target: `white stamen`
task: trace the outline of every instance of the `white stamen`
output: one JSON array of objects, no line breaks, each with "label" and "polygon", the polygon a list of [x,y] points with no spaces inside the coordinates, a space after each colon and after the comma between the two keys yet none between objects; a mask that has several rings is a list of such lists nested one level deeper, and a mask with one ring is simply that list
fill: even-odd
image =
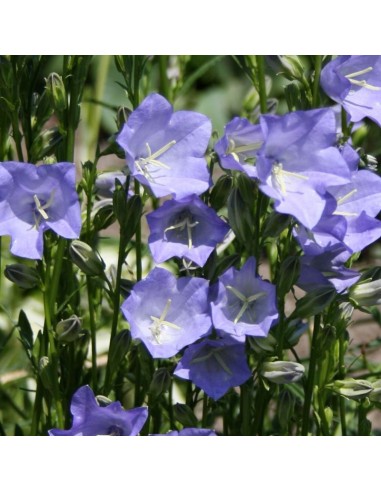
[{"label": "white stamen", "polygon": [[200,223],[197,221],[193,222],[190,222],[190,218],[188,216],[179,222],[175,225],[167,227],[164,231],[164,233],[170,230],[173,230],[178,229],[182,232],[186,226],[188,240],[188,247],[190,250],[193,246],[192,239],[192,233],[191,229],[197,226]]},{"label": "white stamen", "polygon": [[354,189],[342,197],[338,198],[337,201],[338,206],[347,200],[353,195],[357,192],[357,189]]},{"label": "white stamen", "polygon": [[145,159],[141,157],[134,162],[139,171],[150,181],[155,181],[151,173],[147,168],[148,165],[151,165],[160,169],[170,169],[170,166],[162,162],[157,159],[159,157],[172,147],[172,146],[176,144],[176,140],[172,140],[156,151],[152,153],[149,143],[147,141],[146,146],[148,155]]},{"label": "white stamen", "polygon": [[299,179],[304,180],[308,180],[309,178],[308,177],[301,174],[283,170],[283,164],[279,163],[280,164],[273,165],[272,171],[272,175],[274,176],[276,184],[278,185],[280,189],[282,194],[285,195],[287,191],[285,183],[284,176],[290,176]]},{"label": "white stamen", "polygon": [[366,88],[370,90],[372,90],[376,91],[381,90],[381,87],[374,86],[370,84],[368,84],[366,80],[357,80],[353,77],[356,77],[368,73],[373,70],[373,67],[368,67],[364,69],[350,74],[345,75],[345,76],[351,84]]},{"label": "white stamen", "polygon": [[161,343],[159,338],[164,327],[166,327],[177,330],[181,330],[181,327],[171,322],[165,320],[166,315],[167,315],[171,305],[171,299],[168,299],[162,313],[159,318],[155,316],[149,316],[153,322],[149,328],[151,331],[156,342],[159,344]]},{"label": "white stamen", "polygon": [[237,324],[240,319],[241,319],[243,315],[250,306],[250,304],[258,299],[263,297],[267,295],[265,292],[261,292],[248,297],[245,296],[235,288],[231,286],[227,286],[226,288],[232,292],[239,300],[243,302],[243,305],[242,305],[240,310],[234,320],[234,324]]}]

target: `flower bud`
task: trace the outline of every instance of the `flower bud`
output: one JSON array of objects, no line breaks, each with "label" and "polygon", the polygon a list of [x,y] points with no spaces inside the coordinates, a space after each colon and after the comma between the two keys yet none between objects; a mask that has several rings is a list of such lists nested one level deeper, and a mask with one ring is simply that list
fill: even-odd
[{"label": "flower bud", "polygon": [[228,208],[228,221],[236,236],[240,243],[246,245],[249,249],[253,240],[254,222],[254,218],[250,208],[246,204],[239,189],[233,188],[228,198],[227,206]]},{"label": "flower bud", "polygon": [[44,387],[48,390],[52,391],[54,387],[53,380],[52,367],[49,359],[46,355],[39,360],[38,370],[39,368],[39,374]]},{"label": "flower bud", "polygon": [[101,276],[104,274],[105,264],[99,254],[88,245],[88,244],[78,240],[73,240],[70,246],[69,251],[71,257],[73,262],[81,271],[87,275],[92,276]]},{"label": "flower bud", "polygon": [[291,256],[286,258],[282,263],[280,267],[278,286],[278,293],[280,297],[284,297],[291,289],[294,285],[298,279],[300,270],[300,262],[299,257],[295,256]]},{"label": "flower bud", "polygon": [[271,362],[265,362],[262,367],[261,374],[262,376],[271,382],[278,384],[284,384],[293,383],[298,381],[303,377],[305,370],[303,365],[295,362],[287,361],[273,361]]},{"label": "flower bud", "polygon": [[286,73],[287,78],[293,79],[302,80],[304,76],[304,68],[298,56],[294,55],[284,55],[278,57]]},{"label": "flower bud", "polygon": [[131,334],[129,330],[126,329],[119,332],[114,338],[111,344],[108,357],[110,361],[110,373],[113,374],[117,372],[127,353],[129,349],[131,342]]},{"label": "flower bud", "polygon": [[197,427],[198,423],[197,419],[190,407],[185,404],[182,404],[178,403],[173,406],[173,410],[175,419],[179,422],[185,427]]},{"label": "flower bud", "polygon": [[373,388],[372,384],[365,380],[358,380],[350,378],[343,380],[337,380],[333,383],[326,386],[333,391],[349,399],[355,400],[359,400],[366,397],[372,392]]},{"label": "flower bud", "polygon": [[117,121],[117,127],[120,128],[127,122],[129,117],[132,112],[131,109],[128,108],[124,106],[120,106],[117,112],[117,118],[116,123]]},{"label": "flower bud", "polygon": [[349,297],[352,302],[357,306],[372,306],[381,304],[381,279],[355,284],[349,291]]},{"label": "flower bud", "polygon": [[373,389],[369,395],[369,397],[368,395],[370,401],[376,403],[381,403],[381,380],[378,380],[372,383]]},{"label": "flower bud", "polygon": [[276,338],[270,332],[267,337],[255,337],[251,336],[247,337],[250,347],[256,354],[260,355],[266,352],[270,353],[274,353],[276,348],[277,342]]},{"label": "flower bud", "polygon": [[231,176],[223,175],[218,179],[216,183],[212,189],[210,196],[210,203],[213,208],[217,211],[221,209],[226,203],[230,192],[232,188],[233,181]]},{"label": "flower bud", "polygon": [[23,264],[12,264],[6,266],[4,272],[5,277],[9,280],[14,283],[19,287],[25,289],[29,289],[33,288],[37,286],[39,282],[39,276],[35,268],[30,267]]},{"label": "flower bud", "polygon": [[62,77],[56,73],[52,73],[45,79],[46,83],[46,90],[51,99],[54,109],[59,113],[65,110],[67,106],[67,102],[65,86]]},{"label": "flower bud", "polygon": [[81,320],[76,315],[72,315],[71,317],[65,320],[61,320],[56,326],[56,330],[57,338],[60,342],[65,343],[69,343],[77,340],[81,333]]},{"label": "flower bud", "polygon": [[295,311],[291,315],[292,319],[296,316],[302,318],[307,318],[315,315],[320,313],[333,301],[337,294],[336,289],[332,286],[323,286],[325,287],[320,287],[313,290],[308,293],[302,298],[297,301]]},{"label": "flower bud", "polygon": [[106,407],[112,403],[112,400],[103,395],[97,395],[95,398],[97,402],[100,407]]},{"label": "flower bud", "polygon": [[161,395],[166,392],[169,388],[171,383],[171,377],[169,371],[165,368],[160,368],[155,371],[148,391],[149,399],[151,404]]}]

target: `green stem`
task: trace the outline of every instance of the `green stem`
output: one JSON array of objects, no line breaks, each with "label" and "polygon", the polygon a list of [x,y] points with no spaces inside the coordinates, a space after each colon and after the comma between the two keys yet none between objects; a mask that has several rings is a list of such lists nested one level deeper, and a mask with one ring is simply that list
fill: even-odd
[{"label": "green stem", "polygon": [[170,98],[170,86],[167,74],[167,70],[168,56],[166,55],[160,55],[159,58],[159,62],[160,84],[160,92],[165,98],[169,100]]},{"label": "green stem", "polygon": [[[142,249],[141,226],[141,222],[139,221],[135,234],[136,250],[136,277],[137,281],[141,280],[142,276]],[[136,179],[134,185],[135,189],[135,193],[136,195],[140,195],[140,185],[139,183]]]},{"label": "green stem", "polygon": [[256,58],[258,74],[259,98],[260,96],[260,110],[263,115],[267,112],[267,102],[266,87],[265,74],[264,55],[257,55]]},{"label": "green stem", "polygon": [[307,383],[305,391],[305,397],[303,409],[302,432],[301,430],[302,435],[308,435],[309,423],[310,409],[315,377],[317,358],[318,360],[318,348],[317,344],[320,327],[320,315],[315,315],[314,328],[311,345],[311,349],[310,362],[309,366]]},{"label": "green stem", "polygon": [[279,360],[283,360],[283,355],[284,337],[285,325],[284,327],[285,315],[285,302],[284,298],[279,298],[278,304],[279,316],[279,321],[277,331],[277,338],[278,344],[277,348],[278,356]]},{"label": "green stem", "polygon": [[319,101],[319,90],[320,76],[322,65],[323,56],[321,55],[316,55],[315,58],[315,71],[313,85],[313,97],[312,104],[313,108],[314,108],[318,107]]},{"label": "green stem", "polygon": [[[346,374],[346,370],[345,366],[344,357],[345,352],[344,341],[343,335],[341,335],[339,339],[339,379],[344,379]],[[342,436],[347,436],[346,415],[345,399],[339,396],[339,409],[341,426]]]},{"label": "green stem", "polygon": [[55,256],[55,261],[52,278],[50,284],[50,312],[51,320],[54,320],[56,312],[55,309],[55,303],[57,299],[58,291],[61,275],[63,259],[66,244],[66,240],[60,236],[58,240],[57,250]]},{"label": "green stem", "polygon": [[207,425],[208,406],[208,397],[204,392],[203,401],[202,420],[202,426],[204,429]]},{"label": "green stem", "polygon": [[87,285],[88,302],[89,312],[90,329],[91,337],[92,364],[91,372],[92,376],[92,388],[96,395],[97,389],[97,362],[96,339],[96,329],[94,309],[93,300],[93,286],[91,278],[86,275]]},{"label": "green stem", "polygon": [[251,435],[251,389],[246,382],[245,384],[241,385],[241,411],[242,421],[241,432],[243,436],[247,436]]},{"label": "green stem", "polygon": [[19,128],[18,114],[17,111],[13,111],[12,114],[12,124],[13,138],[15,142],[17,155],[20,162],[24,162],[24,158],[23,155],[21,142],[22,138]]}]

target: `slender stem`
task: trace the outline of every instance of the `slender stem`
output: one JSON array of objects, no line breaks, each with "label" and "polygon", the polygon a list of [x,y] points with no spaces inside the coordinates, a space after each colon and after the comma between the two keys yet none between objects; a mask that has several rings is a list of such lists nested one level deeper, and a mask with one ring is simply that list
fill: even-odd
[{"label": "slender stem", "polygon": [[[136,277],[137,281],[141,280],[142,276],[142,248],[141,227],[141,223],[139,220],[135,234],[136,244]],[[139,183],[136,179],[134,185],[135,189],[135,193],[136,195],[140,195],[140,185]]]},{"label": "slender stem", "polygon": [[302,431],[302,435],[308,435],[309,423],[310,409],[315,377],[316,365],[318,357],[318,348],[317,344],[320,327],[320,315],[315,315],[314,328],[311,345],[311,349],[310,362],[309,366],[307,383],[305,391],[305,397],[303,410]]},{"label": "slender stem", "polygon": [[279,315],[279,321],[277,329],[277,340],[278,344],[277,349],[279,361],[283,359],[284,334],[285,328],[284,324],[285,318],[285,301],[283,297],[279,299],[278,303]]},{"label": "slender stem", "polygon": [[19,128],[18,114],[17,111],[13,111],[12,114],[12,122],[13,138],[15,142],[17,155],[20,162],[24,162],[24,158],[23,155],[21,142],[22,138]]},{"label": "slender stem", "polygon": [[266,406],[268,401],[267,392],[262,382],[259,380],[255,402],[255,412],[253,430],[253,435],[262,435],[263,431],[263,427],[265,411]]},{"label": "slender stem", "polygon": [[344,108],[342,108],[341,111],[341,118],[342,132],[345,138],[349,136],[349,128],[347,122],[347,114]]},{"label": "slender stem", "polygon": [[313,97],[312,104],[313,108],[318,107],[319,101],[319,90],[320,76],[322,65],[323,56],[321,55],[316,55],[315,58],[315,71],[313,85]]},{"label": "slender stem", "polygon": [[160,55],[159,57],[159,61],[160,83],[160,91],[163,96],[167,99],[170,99],[170,86],[167,74],[167,70],[168,56],[166,55]]},{"label": "slender stem", "polygon": [[93,301],[93,286],[91,278],[88,276],[86,277],[87,283],[88,304],[89,310],[90,329],[91,337],[92,366],[91,370],[92,378],[92,388],[95,393],[97,392],[97,367],[96,336],[96,329],[94,308]]},{"label": "slender stem", "polygon": [[265,74],[264,55],[257,55],[256,58],[258,74],[259,95],[260,99],[260,110],[263,115],[267,112],[267,102],[266,87]]},{"label": "slender stem", "polygon": [[50,285],[50,307],[51,319],[53,320],[55,316],[56,311],[55,310],[55,303],[57,299],[58,291],[61,275],[63,259],[66,244],[66,240],[59,236],[58,242],[57,249],[55,257],[55,262],[54,266],[53,273]]},{"label": "slender stem", "polygon": [[242,424],[241,429],[242,435],[247,436],[251,435],[251,389],[247,383],[241,385],[241,408]]},{"label": "slender stem", "polygon": [[[340,335],[339,342],[339,379],[345,379],[346,371],[344,359],[345,350],[344,345],[344,337]],[[342,436],[347,436],[346,416],[346,412],[345,399],[339,396],[339,408]]]},{"label": "slender stem", "polygon": [[203,398],[203,402],[202,419],[202,426],[204,429],[207,425],[208,406],[208,397],[204,392]]}]

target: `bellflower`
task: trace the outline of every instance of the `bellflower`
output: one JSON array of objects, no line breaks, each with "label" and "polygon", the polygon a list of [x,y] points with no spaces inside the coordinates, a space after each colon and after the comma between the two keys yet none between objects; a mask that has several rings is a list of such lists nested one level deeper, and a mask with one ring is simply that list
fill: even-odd
[{"label": "bellflower", "polygon": [[175,256],[192,261],[198,265],[203,266],[217,244],[222,242],[230,227],[209,207],[196,195],[179,200],[170,200],[166,202],[158,209],[147,215],[147,221],[151,232],[148,241],[153,258],[158,264]]},{"label": "bellflower", "polygon": [[321,72],[321,84],[323,89],[330,98],[341,104],[350,116],[351,122],[357,122],[366,117],[370,118],[379,125],[381,125],[381,56],[346,56],[338,57],[326,65]]},{"label": "bellflower", "polygon": [[117,138],[117,142],[125,150],[127,163],[132,175],[144,185],[148,186],[156,197],[161,197],[173,193],[178,199],[194,193],[199,195],[210,186],[210,177],[204,155],[211,135],[211,122],[205,115],[191,111],[181,111],[173,112],[173,108],[167,100],[158,94],[152,94],[145,98],[138,108],[132,112]]},{"label": "bellflower", "polygon": [[75,164],[64,162],[47,165],[35,165],[18,162],[2,162],[0,166],[0,178],[2,183],[0,187],[0,235],[11,235],[11,252],[15,255],[32,259],[41,259],[43,254],[43,234],[45,230],[50,229],[60,236],[71,239],[79,237],[81,226],[81,217],[80,206],[75,185]]},{"label": "bellflower", "polygon": [[257,154],[263,143],[263,134],[260,126],[251,124],[247,119],[236,117],[225,126],[225,131],[223,137],[215,144],[215,150],[219,157],[221,166],[226,169],[238,170],[244,172],[249,176],[255,178],[257,175],[255,164]]},{"label": "bellflower", "polygon": [[174,356],[185,346],[192,343],[200,338],[209,334],[211,330],[211,318],[209,313],[208,294],[208,282],[201,278],[182,277],[178,279],[167,270],[160,268],[154,268],[145,279],[138,282],[132,290],[131,294],[124,302],[121,308],[124,315],[130,324],[132,337],[143,341],[153,358],[168,358]]},{"label": "bellflower", "polygon": [[118,179],[121,184],[124,185],[126,181],[126,175],[121,171],[108,171],[100,174],[97,178],[95,184],[95,190],[98,195],[104,198],[112,198],[113,194],[115,190],[115,179]]},{"label": "bellflower", "polygon": [[245,344],[227,337],[216,340],[212,340],[206,339],[196,344],[189,346],[185,351],[174,372],[175,375],[181,378],[191,380],[194,384],[202,389],[207,395],[216,400],[222,397],[230,388],[241,385],[251,377],[251,372],[247,363],[245,352]]},{"label": "bellflower", "polygon": [[100,407],[97,402],[93,392],[90,387],[86,385],[78,389],[74,394],[72,398],[70,409],[73,419],[72,427],[68,430],[52,429],[48,432],[50,436],[95,436],[99,435],[118,436],[136,436],[142,428],[148,416],[148,409],[144,407],[135,408],[130,410],[124,410],[119,401],[113,402],[105,407]]},{"label": "bellflower", "polygon": [[212,300],[211,304],[213,324],[217,330],[239,336],[247,335],[258,336],[266,336],[274,322],[279,318],[276,305],[276,291],[275,286],[255,275],[256,260],[251,256],[240,270],[231,267],[220,277],[218,283],[213,286]]},{"label": "bellflower", "polygon": [[260,183],[260,189],[267,195],[275,200],[275,209],[279,212],[293,215],[297,220],[308,228],[312,228],[319,221],[326,205],[325,193],[328,186],[344,184],[350,182],[350,173],[347,163],[336,147],[336,130],[335,117],[333,111],[329,109],[318,109],[307,111],[298,111],[281,116],[270,115],[262,116],[260,122],[264,137],[264,144],[258,154],[257,165],[257,172]]}]

